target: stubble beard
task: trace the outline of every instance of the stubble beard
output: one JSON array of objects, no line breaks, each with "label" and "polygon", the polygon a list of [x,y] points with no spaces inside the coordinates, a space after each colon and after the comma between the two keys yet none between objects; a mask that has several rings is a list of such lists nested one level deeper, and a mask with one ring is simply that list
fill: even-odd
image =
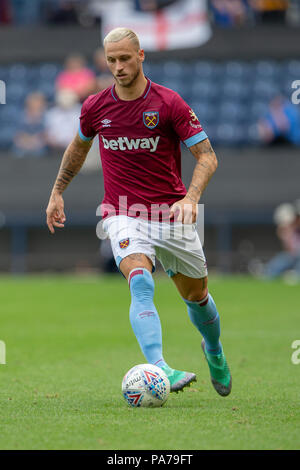
[{"label": "stubble beard", "polygon": [[141,73],[141,69],[139,68],[138,68],[135,74],[132,79],[128,82],[127,83],[123,83],[116,78],[118,77],[115,77],[119,86],[122,87],[126,88],[130,88],[134,85]]}]

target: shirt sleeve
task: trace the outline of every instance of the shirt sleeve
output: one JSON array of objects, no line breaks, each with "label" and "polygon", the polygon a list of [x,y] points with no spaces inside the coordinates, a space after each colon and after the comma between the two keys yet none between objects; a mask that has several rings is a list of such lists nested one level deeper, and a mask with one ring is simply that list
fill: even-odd
[{"label": "shirt sleeve", "polygon": [[184,142],[187,147],[190,147],[208,138],[202,127],[199,121],[197,116],[187,103],[176,93],[172,102],[171,117],[172,115],[172,125],[174,130],[179,137],[182,142]]},{"label": "shirt sleeve", "polygon": [[90,108],[90,103],[92,96],[89,96],[84,102],[81,109],[80,121],[79,128],[78,132],[81,139],[85,141],[89,141],[93,139],[97,133],[93,128],[92,123],[91,117],[89,112]]}]

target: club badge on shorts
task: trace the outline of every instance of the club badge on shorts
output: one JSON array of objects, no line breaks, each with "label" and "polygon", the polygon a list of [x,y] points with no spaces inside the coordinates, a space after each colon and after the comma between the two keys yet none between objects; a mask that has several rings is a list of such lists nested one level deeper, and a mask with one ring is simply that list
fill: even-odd
[{"label": "club badge on shorts", "polygon": [[119,240],[119,245],[121,249],[127,248],[129,246],[130,240],[129,238],[125,239],[124,239],[120,241]]},{"label": "club badge on shorts", "polygon": [[143,121],[146,127],[150,129],[153,129],[158,125],[159,121],[159,112],[155,111],[149,111],[143,113]]}]

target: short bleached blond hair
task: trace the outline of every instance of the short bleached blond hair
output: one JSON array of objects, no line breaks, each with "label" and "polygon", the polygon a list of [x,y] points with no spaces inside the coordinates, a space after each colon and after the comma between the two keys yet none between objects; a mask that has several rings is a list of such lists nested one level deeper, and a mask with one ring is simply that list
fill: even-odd
[{"label": "short bleached blond hair", "polygon": [[132,42],[137,49],[138,50],[140,50],[140,44],[139,39],[135,32],[130,29],[123,27],[118,27],[109,32],[104,39],[103,44],[105,48],[106,43],[114,42],[118,42],[126,38],[127,38],[132,41]]}]

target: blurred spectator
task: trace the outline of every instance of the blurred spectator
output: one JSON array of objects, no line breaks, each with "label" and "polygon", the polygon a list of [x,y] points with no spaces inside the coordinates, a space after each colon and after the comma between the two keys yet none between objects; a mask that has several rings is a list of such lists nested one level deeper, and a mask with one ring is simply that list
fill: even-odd
[{"label": "blurred spectator", "polygon": [[288,23],[295,26],[300,24],[300,4],[299,0],[290,0],[289,5],[289,9],[288,9],[286,18]]},{"label": "blurred spectator", "polygon": [[18,25],[27,25],[36,24],[41,22],[43,0],[10,0],[12,12],[13,22]]},{"label": "blurred spectator", "polygon": [[46,112],[45,121],[45,125],[47,142],[50,148],[60,150],[65,150],[74,137],[78,129],[81,106],[78,101],[77,95],[72,90],[64,89],[56,92],[56,106]]},{"label": "blurred spectator", "polygon": [[135,2],[136,9],[139,11],[156,11],[160,9],[171,5],[179,1],[177,0],[134,0]]},{"label": "blurred spectator", "polygon": [[[18,25],[27,25],[47,22],[58,24],[82,24],[86,26],[92,26],[94,23],[92,12],[97,12],[96,16],[101,18],[102,12],[110,8],[111,0],[0,0],[0,22],[6,23],[12,21]],[[263,22],[285,22],[289,8],[292,16],[289,17],[289,22],[300,22],[297,16],[299,9],[299,0],[207,0],[213,13],[214,20],[219,25],[227,27],[243,24],[254,16],[250,13],[253,11],[257,20]],[[184,1],[185,0],[127,0],[133,3],[135,11],[143,11],[149,13],[157,11]]]},{"label": "blurred spectator", "polygon": [[248,0],[210,0],[210,6],[213,14],[214,20],[218,25],[225,27],[229,27],[243,24],[247,21],[248,9]]},{"label": "blurred spectator", "polygon": [[52,23],[61,24],[61,23],[66,24],[78,24],[78,15],[77,8],[79,2],[75,0],[53,0],[47,3],[47,18],[48,22]]},{"label": "blurred spectator", "polygon": [[95,92],[98,92],[113,85],[114,81],[114,80],[107,66],[105,55],[103,48],[99,48],[95,51],[94,56],[94,64],[96,72],[96,82],[97,82],[96,86],[97,88]]},{"label": "blurred spectator", "polygon": [[288,271],[292,271],[296,276],[300,278],[300,199],[293,204],[285,203],[280,205],[274,212],[274,220],[277,227],[276,231],[277,235],[281,242],[283,247],[283,251],[277,255],[266,264],[265,269],[265,276],[268,278],[274,278],[279,276]]},{"label": "blurred spectator", "polygon": [[282,96],[277,96],[270,102],[268,113],[258,122],[258,129],[260,138],[263,142],[268,144],[282,142],[289,142],[295,145],[300,145],[300,115],[299,108],[291,103],[290,101]]},{"label": "blurred spectator", "polygon": [[11,14],[11,7],[10,0],[0,0],[0,23],[11,23],[12,19]]},{"label": "blurred spectator", "polygon": [[13,150],[16,155],[20,157],[29,156],[37,156],[35,157],[43,156],[46,152],[47,148],[46,144],[44,120],[46,105],[46,101],[44,95],[40,93],[31,93],[26,99],[24,115],[21,121],[21,124],[15,136]]},{"label": "blurred spectator", "polygon": [[250,5],[254,10],[256,14],[258,20],[265,23],[285,23],[286,13],[289,7],[289,0],[249,0]]},{"label": "blurred spectator", "polygon": [[68,57],[65,63],[65,70],[60,73],[57,78],[56,82],[56,86],[57,90],[67,89],[72,91],[76,93],[80,101],[82,101],[94,91],[96,83],[96,77],[93,71],[86,66],[86,62],[83,56],[79,54],[75,54]]}]

